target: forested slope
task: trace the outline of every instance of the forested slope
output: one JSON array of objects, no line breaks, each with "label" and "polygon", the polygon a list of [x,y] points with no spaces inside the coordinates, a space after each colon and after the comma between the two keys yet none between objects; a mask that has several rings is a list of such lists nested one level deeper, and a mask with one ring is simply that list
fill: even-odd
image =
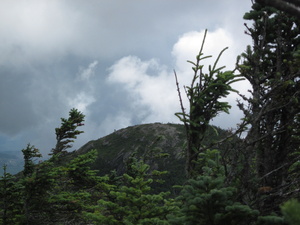
[{"label": "forested slope", "polygon": [[[6,166],[0,184],[1,204],[1,224],[153,224],[254,225],[300,225],[300,175],[300,137],[300,23],[299,19],[268,5],[267,1],[260,3],[256,1],[249,12],[245,14],[244,19],[251,21],[252,25],[245,24],[246,34],[252,38],[253,42],[238,58],[236,69],[227,72],[218,62],[226,48],[221,51],[213,65],[208,66],[207,74],[203,69],[206,56],[203,51],[206,36],[205,32],[201,47],[195,61],[191,61],[193,78],[190,85],[184,87],[188,105],[183,104],[179,81],[179,77],[174,70],[181,112],[174,113],[184,125],[164,124],[151,124],[139,125],[116,131],[106,137],[88,143],[77,151],[69,151],[76,137],[82,133],[78,128],[83,125],[84,115],[76,109],[71,109],[68,119],[62,118],[61,127],[55,129],[57,143],[50,153],[51,158],[47,161],[34,165],[34,159],[41,157],[39,150],[29,144],[23,151],[24,163],[24,170],[16,177],[6,172]],[[220,113],[229,113],[230,106],[226,99],[230,92],[237,92],[230,85],[242,79],[248,80],[251,86],[250,96],[239,95],[238,107],[245,115],[237,127],[227,132],[210,126],[211,121]],[[237,138],[243,134],[243,139]]]}]

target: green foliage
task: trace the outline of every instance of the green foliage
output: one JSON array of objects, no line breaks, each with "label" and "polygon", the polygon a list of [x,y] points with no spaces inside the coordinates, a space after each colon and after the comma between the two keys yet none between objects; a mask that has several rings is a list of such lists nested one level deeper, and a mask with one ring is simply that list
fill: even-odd
[{"label": "green foliage", "polygon": [[[252,86],[251,97],[241,96],[244,101],[238,105],[245,115],[244,122],[249,127],[244,141],[245,145],[239,149],[244,156],[244,165],[247,165],[241,178],[241,183],[246,192],[250,192],[258,187],[263,187],[268,186],[274,189],[272,195],[267,196],[267,201],[262,200],[253,195],[252,201],[256,204],[263,216],[269,215],[273,212],[279,213],[279,205],[285,200],[281,194],[287,192],[296,194],[298,179],[298,168],[299,154],[299,121],[298,119],[300,110],[299,105],[299,89],[300,85],[299,72],[299,45],[300,41],[299,30],[299,20],[265,4],[258,4],[257,1],[253,5],[251,11],[245,14],[244,18],[252,21],[252,26],[245,25],[247,30],[246,34],[250,35],[253,41],[253,45],[248,47],[245,52],[241,55],[242,63],[238,65],[238,69],[243,77],[247,79]],[[253,177],[257,182],[250,181]]]},{"label": "green foliage", "polygon": [[74,108],[70,110],[68,119],[62,118],[61,117],[62,124],[61,122],[61,127],[55,129],[57,144],[56,142],[56,146],[52,151],[51,155],[55,155],[59,153],[66,153],[68,148],[70,148],[73,146],[69,143],[71,143],[75,141],[72,139],[76,139],[79,134],[83,133],[83,131],[81,131],[77,130],[77,127],[85,125],[83,123],[85,115],[81,113],[81,112]]},{"label": "green foliage", "polygon": [[220,161],[221,159],[221,155],[219,151],[215,149],[213,150],[207,149],[206,151],[199,154],[199,157],[197,162],[196,163],[198,167],[200,167],[204,174],[211,176],[223,176],[224,174],[224,167],[221,163]]},{"label": "green foliage", "polygon": [[170,194],[162,192],[158,194],[151,194],[151,189],[150,184],[154,181],[148,176],[149,166],[140,160],[132,159],[128,165],[129,169],[129,172],[123,175],[123,182],[119,185],[113,185],[108,191],[107,189],[106,197],[99,200],[97,205],[92,213],[86,213],[87,218],[99,224],[167,224],[166,217],[167,213],[172,209],[167,204],[166,197]]},{"label": "green foliage", "polygon": [[[232,71],[223,71],[224,67],[217,67],[220,58],[226,48],[221,51],[213,65],[208,67],[208,72],[204,74],[202,61],[210,56],[204,56],[202,52],[206,36],[205,32],[201,48],[195,62],[188,61],[193,67],[194,75],[190,86],[185,87],[190,106],[187,114],[183,106],[176,73],[175,74],[182,112],[176,114],[183,123],[187,136],[178,133],[177,125],[169,125],[163,133],[158,124],[151,126],[151,135],[144,125],[133,127],[128,133],[123,130],[116,131],[107,138],[97,142],[87,143],[95,150],[87,149],[67,154],[67,150],[82,131],[76,129],[81,126],[85,116],[75,108],[70,110],[68,119],[61,118],[61,127],[55,129],[57,144],[51,151],[52,159],[35,164],[34,159],[41,157],[39,150],[29,144],[26,149],[22,150],[24,157],[24,171],[17,178],[10,175],[4,165],[4,173],[0,180],[0,224],[104,224],[113,225],[158,224],[165,225],[174,224],[237,225],[300,224],[300,203],[295,200],[288,201],[281,206],[282,216],[274,210],[285,197],[298,192],[299,168],[299,72],[300,52],[297,48],[300,42],[298,23],[269,7],[254,4],[252,12],[246,13],[244,18],[254,20],[254,26],[246,31],[252,36],[254,44],[253,48],[249,47],[241,57],[244,61],[238,67],[241,73],[253,86],[253,95],[249,98],[242,96],[251,106],[246,108],[241,102],[239,106],[245,113],[244,123],[250,125],[249,132],[243,143],[247,143],[246,148],[234,134],[230,139],[209,124],[212,119],[222,112],[228,113],[231,106],[226,102],[220,101],[233,91],[231,84],[242,79]],[[154,186],[164,182],[182,184],[182,167],[164,167],[171,172],[156,169],[182,157],[181,150],[175,149],[176,144],[183,145],[185,137],[187,146],[186,167],[190,179],[180,189],[180,195],[174,190],[175,200],[170,197],[171,189],[167,186],[168,191],[153,190]],[[275,184],[270,195],[259,196],[256,189],[266,183]],[[218,146],[212,139],[222,137],[228,141]],[[91,166],[101,168],[104,175],[100,176]],[[172,139],[180,139],[174,146]],[[167,152],[162,146],[172,149]],[[165,179],[167,175],[173,178],[169,180]],[[118,168],[111,172],[111,167]],[[257,207],[260,211],[251,208]]]},{"label": "green foliage", "polygon": [[68,172],[68,176],[71,180],[72,184],[78,188],[78,189],[92,187],[96,185],[98,179],[96,175],[97,175],[97,171],[95,170],[91,170],[90,167],[92,163],[96,160],[98,154],[97,150],[92,150],[85,154],[81,155],[80,155],[75,158],[69,163],[67,164],[66,169]]},{"label": "green foliage", "polygon": [[37,158],[42,157],[42,156],[37,148],[28,144],[25,150],[24,148],[22,151],[24,158],[24,166],[23,175],[26,176],[30,176],[34,171],[35,164],[34,163],[34,158]]},{"label": "green foliage", "polygon": [[[151,186],[156,192],[165,191],[169,191],[172,186],[176,184],[181,184],[186,180],[185,173],[178,173],[178,171],[184,171],[184,156],[182,147],[185,140],[184,126],[180,124],[162,124],[156,123],[154,124],[143,124],[130,127],[116,131],[105,137],[90,142],[79,151],[80,153],[88,151],[93,148],[97,149],[99,153],[98,157],[92,167],[93,168],[98,170],[100,175],[109,174],[111,170],[116,170],[116,175],[119,176],[126,172],[126,164],[128,156],[134,152],[136,152],[136,157],[143,157],[146,163],[150,165],[150,170],[154,169],[167,171],[169,172],[159,177],[165,181],[163,184],[153,182]],[[210,141],[210,139],[206,137],[205,141]],[[214,135],[213,139],[217,139]]]},{"label": "green foliage", "polygon": [[200,65],[204,59],[211,57],[212,56],[204,56],[203,51],[207,30],[206,29],[200,51],[196,58],[196,62],[187,61],[193,65],[194,76],[193,76],[191,85],[185,87],[187,96],[189,101],[189,112],[186,113],[183,105],[177,79],[177,76],[175,72],[176,81],[182,112],[174,114],[184,123],[186,129],[188,146],[187,147],[187,155],[186,168],[189,177],[197,176],[202,171],[196,171],[195,166],[195,162],[197,161],[198,155],[203,147],[203,140],[206,134],[210,121],[220,113],[223,112],[229,113],[230,105],[226,102],[220,101],[220,99],[226,97],[231,92],[237,92],[236,90],[232,89],[231,84],[240,80],[237,75],[235,75],[233,71],[222,71],[225,67],[217,67],[218,62],[222,54],[227,48],[223,49],[218,56],[214,64],[208,67],[208,73],[204,73],[203,70],[204,65]]},{"label": "green foliage", "polygon": [[206,150],[205,152],[201,153],[197,163],[198,167],[201,167],[203,174],[189,180],[187,184],[183,186],[180,194],[176,199],[178,205],[179,211],[175,211],[170,215],[168,217],[171,224],[204,224],[208,225],[235,224],[243,224],[246,220],[248,224],[254,221],[258,214],[258,211],[252,209],[248,206],[240,203],[236,200],[236,196],[237,192],[236,188],[224,185],[225,181],[224,168],[219,162],[220,158],[220,153],[216,150]]},{"label": "green foliage", "polygon": [[21,213],[21,218],[22,223],[29,224],[40,224],[40,221],[46,220],[49,216],[49,207],[48,199],[50,195],[50,191],[52,188],[55,181],[55,177],[52,172],[53,163],[49,162],[45,162],[35,165],[33,173],[27,176],[22,177],[19,181],[22,188],[22,197],[21,201],[23,205]]},{"label": "green foliage", "polygon": [[0,177],[0,213],[1,217],[0,220],[0,224],[11,225],[13,225],[17,223],[18,216],[21,212],[19,211],[22,207],[22,202],[20,202],[21,197],[22,199],[21,188],[22,188],[16,180],[16,178],[9,173],[6,172],[6,165],[4,165],[3,168],[3,176]]},{"label": "green foliage", "polygon": [[281,210],[285,220],[289,225],[299,225],[300,223],[300,203],[296,199],[292,199],[286,202],[281,206]]},{"label": "green foliage", "polygon": [[287,223],[285,223],[283,218],[279,216],[275,215],[270,215],[266,216],[259,216],[257,222],[258,225],[284,225]]},{"label": "green foliage", "polygon": [[51,216],[50,220],[55,221],[58,223],[65,223],[65,221],[73,221],[77,223],[84,223],[83,213],[95,204],[96,200],[99,196],[99,191],[105,186],[102,182],[106,179],[97,176],[95,171],[90,169],[90,165],[94,162],[97,156],[97,150],[93,150],[87,153],[76,157],[65,165],[58,166],[52,169],[51,173],[52,173],[56,180],[51,190],[50,189],[51,194],[48,199],[51,211]]},{"label": "green foliage", "polygon": [[231,107],[227,102],[223,102],[219,101],[220,98],[225,97],[232,91],[236,92],[236,90],[232,89],[230,85],[235,82],[239,81],[241,79],[237,79],[236,80],[237,76],[233,74],[233,71],[229,71],[221,72],[226,67],[222,67],[216,68],[217,64],[220,58],[223,53],[227,48],[223,49],[220,53],[215,62],[213,66],[209,66],[209,70],[208,74],[203,73],[203,65],[199,65],[201,61],[212,56],[203,56],[202,52],[206,36],[207,30],[205,33],[200,51],[196,58],[196,62],[187,61],[194,66],[193,68],[194,74],[191,85],[185,87],[187,91],[187,96],[189,100],[190,106],[190,110],[189,114],[184,112],[180,113],[176,113],[180,120],[186,124],[197,127],[203,124],[207,125],[211,119],[215,117],[218,113],[223,112],[228,112]]},{"label": "green foliage", "polygon": [[[21,176],[15,177],[5,172],[6,168],[4,170],[4,174],[0,181],[0,203],[1,207],[0,210],[2,217],[2,224],[8,225],[9,224],[41,224],[38,221],[44,220],[46,212],[47,204],[47,192],[51,182],[48,178],[50,176],[49,171],[40,165],[34,165],[30,163],[33,167],[25,167],[26,169],[30,168],[30,173],[26,173],[25,172],[26,176],[20,177]],[[32,151],[24,151],[25,156],[28,153],[32,153]],[[27,148],[28,150],[32,148]]]},{"label": "green foliage", "polygon": [[256,210],[253,210],[247,206],[234,201],[236,192],[236,189],[232,187],[223,187],[224,179],[222,176],[216,177],[205,175],[203,176],[199,176],[195,179],[189,180],[188,184],[184,186],[180,195],[177,199],[180,209],[179,214],[170,216],[169,217],[171,224],[199,224],[212,225],[235,224],[241,224],[245,220],[249,221],[254,220],[258,213]]},{"label": "green foliage", "polygon": [[[3,224],[65,224],[67,220],[73,224],[85,222],[81,212],[89,209],[96,201],[100,196],[99,191],[107,187],[105,183],[103,185],[104,178],[96,176],[96,171],[91,170],[89,166],[97,156],[97,151],[93,150],[86,154],[78,156],[65,165],[57,165],[52,161],[48,161],[33,165],[31,157],[25,157],[31,167],[24,167],[31,173],[22,173],[27,175],[14,180],[5,172],[5,176],[0,183],[1,192],[4,198],[0,200],[2,218]],[[33,157],[37,156],[38,150],[29,146],[23,153]]]}]

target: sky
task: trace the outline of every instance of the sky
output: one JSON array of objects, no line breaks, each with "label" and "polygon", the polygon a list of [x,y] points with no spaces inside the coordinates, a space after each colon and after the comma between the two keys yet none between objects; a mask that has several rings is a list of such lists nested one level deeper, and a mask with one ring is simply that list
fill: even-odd
[{"label": "sky", "polygon": [[[181,123],[173,113],[180,112],[180,108],[173,70],[176,70],[183,98],[185,95],[183,86],[190,84],[193,72],[187,60],[194,61],[202,43],[204,30],[209,29],[203,53],[214,57],[203,62],[206,68],[213,63],[220,51],[225,47],[229,47],[219,62],[220,66],[226,66],[226,70],[233,69],[238,55],[242,53],[252,41],[245,33],[243,14],[251,9],[251,0],[150,0],[112,0],[108,1],[90,0],[0,0],[0,151],[19,152],[29,143],[40,149],[45,158],[56,143],[55,128],[60,126],[60,118],[67,118],[71,108],[76,108],[86,115],[84,126],[79,128],[84,131],[75,142],[72,150],[77,149],[87,142],[107,135],[119,129],[134,125],[148,123]],[[233,106],[229,114],[220,114],[211,123],[225,129],[236,126],[242,116],[236,105],[237,95],[232,94],[226,99]],[[240,82],[233,87],[246,94],[251,87],[245,82]],[[186,98],[184,98],[185,107],[188,108]]]}]

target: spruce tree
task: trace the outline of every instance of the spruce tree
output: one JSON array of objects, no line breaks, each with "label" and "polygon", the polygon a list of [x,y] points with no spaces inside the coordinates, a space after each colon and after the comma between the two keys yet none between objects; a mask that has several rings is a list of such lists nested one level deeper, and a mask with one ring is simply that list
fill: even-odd
[{"label": "spruce tree", "polygon": [[205,152],[201,153],[201,160],[197,163],[202,166],[203,174],[191,179],[183,186],[180,194],[176,200],[180,211],[175,211],[168,216],[170,224],[178,225],[182,224],[191,225],[197,224],[214,225],[221,225],[225,224],[236,225],[251,224],[255,222],[258,215],[258,211],[252,209],[248,206],[238,202],[237,193],[237,189],[233,187],[225,185],[224,167],[219,164],[220,154],[217,150],[208,150]]},{"label": "spruce tree", "polygon": [[206,29],[199,53],[196,57],[196,62],[188,61],[192,66],[193,72],[194,72],[191,84],[190,86],[186,86],[186,92],[189,102],[189,112],[186,112],[182,100],[177,76],[175,72],[176,81],[182,112],[174,114],[185,124],[187,139],[186,169],[189,178],[190,178],[202,172],[197,170],[195,162],[198,160],[199,153],[204,151],[203,139],[204,139],[210,123],[212,119],[222,112],[229,113],[230,105],[226,102],[219,100],[228,96],[230,92],[237,92],[231,86],[232,83],[239,81],[238,76],[234,75],[234,71],[222,71],[225,67],[218,67],[217,64],[222,54],[227,48],[222,50],[213,65],[208,66],[208,74],[203,71],[204,66],[201,61],[212,56],[204,56],[203,51],[207,31]]},{"label": "spruce tree", "polygon": [[97,176],[97,171],[91,169],[91,165],[95,160],[97,156],[97,150],[92,150],[87,153],[77,156],[69,162],[64,165],[57,166],[52,168],[51,172],[54,176],[55,182],[51,190],[48,200],[51,211],[51,216],[50,221],[54,222],[57,224],[64,224],[68,223],[75,224],[86,224],[86,220],[83,213],[89,212],[97,202],[97,200],[101,197],[101,193],[106,185],[106,177],[101,177]]},{"label": "spruce tree", "polygon": [[122,182],[118,185],[113,185],[108,189],[105,197],[100,199],[97,206],[95,208],[93,213],[87,213],[86,215],[88,219],[98,224],[163,224],[168,224],[166,216],[173,208],[168,204],[167,197],[170,193],[164,192],[156,194],[151,193],[151,188],[150,186],[153,181],[151,174],[156,176],[160,173],[157,170],[149,174],[149,165],[145,164],[142,160],[138,160],[134,158],[131,158],[129,173],[123,174]]},{"label": "spruce tree", "polygon": [[0,178],[0,216],[1,214],[0,220],[0,224],[7,225],[13,225],[18,223],[22,213],[21,211],[22,209],[22,201],[19,200],[22,198],[22,186],[16,181],[16,177],[12,175],[6,171],[7,166],[5,164],[3,167],[3,174]]},{"label": "spruce tree", "polygon": [[30,176],[34,172],[35,166],[34,159],[35,161],[37,157],[38,158],[42,157],[42,156],[37,148],[36,148],[32,145],[28,144],[26,148],[22,150],[23,155],[24,159],[24,166],[23,175],[26,177]]},{"label": "spruce tree", "polygon": [[62,118],[61,117],[62,124],[61,122],[61,127],[55,129],[56,137],[57,142],[55,148],[52,149],[52,153],[49,155],[54,155],[63,154],[67,153],[67,149],[72,147],[71,143],[75,141],[73,140],[76,139],[79,134],[83,133],[83,131],[76,130],[78,129],[76,128],[85,125],[82,123],[84,120],[85,115],[76,109],[74,108],[70,110],[68,119]]},{"label": "spruce tree", "polygon": [[281,206],[281,210],[284,217],[285,221],[287,221],[289,225],[296,225],[300,224],[300,203],[296,199],[292,199],[286,202]]},{"label": "spruce tree", "polygon": [[256,0],[257,3],[268,5],[273,7],[284,12],[300,19],[300,2],[297,0]]},{"label": "spruce tree", "polygon": [[[282,193],[286,192],[290,182],[288,169],[297,159],[291,156],[297,149],[295,140],[295,136],[300,135],[296,131],[299,126],[299,121],[296,119],[300,112],[299,103],[300,91],[299,66],[297,56],[299,53],[300,38],[299,33],[299,22],[296,18],[279,11],[274,8],[262,4],[254,3],[250,12],[245,14],[244,19],[253,21],[253,25],[250,27],[246,25],[247,31],[246,33],[251,36],[253,43],[252,47],[248,46],[246,52],[242,54],[242,62],[239,66],[239,70],[242,76],[249,81],[252,86],[251,95],[250,99],[242,95],[247,104],[239,102],[239,106],[245,115],[245,120],[250,126],[245,140],[246,146],[243,152],[248,155],[246,165],[256,164],[256,170],[248,168],[244,175],[244,183],[249,192],[258,188],[268,187],[272,190],[270,195],[263,195],[263,198],[256,200],[257,206],[265,215],[275,210],[279,213],[279,204],[283,201]],[[246,182],[253,177],[257,177],[257,182],[249,186]]]},{"label": "spruce tree", "polygon": [[23,175],[18,182],[22,185],[22,198],[21,200],[23,204],[23,219],[21,224],[41,224],[42,221],[46,221],[49,217],[49,206],[48,199],[54,180],[53,174],[51,172],[51,168],[53,167],[53,163],[49,161],[43,162],[37,164],[33,162],[38,158],[42,156],[38,149],[33,146],[28,144],[26,148],[22,150],[24,157],[24,166]]}]

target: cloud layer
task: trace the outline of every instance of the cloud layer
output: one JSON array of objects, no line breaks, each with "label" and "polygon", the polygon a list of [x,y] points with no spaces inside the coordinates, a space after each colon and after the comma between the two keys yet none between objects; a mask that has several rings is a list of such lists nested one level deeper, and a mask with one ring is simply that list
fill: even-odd
[{"label": "cloud layer", "polygon": [[[153,59],[144,61],[135,56],[127,56],[116,62],[109,70],[108,82],[116,85],[126,91],[131,98],[130,106],[140,113],[140,120],[144,123],[157,121],[166,122],[179,122],[174,115],[174,113],[180,111],[178,95],[176,88],[174,74],[171,68],[160,64],[158,60]],[[183,34],[174,45],[172,53],[182,92],[182,96],[186,96],[182,87],[190,84],[193,75],[192,66],[187,60],[195,61],[196,55],[198,54],[204,35],[204,31],[194,31]],[[208,66],[214,63],[221,50],[228,46],[233,46],[233,38],[224,29],[218,29],[213,32],[208,32],[206,41],[204,47],[204,51],[205,55],[211,55],[212,57],[203,61],[204,70],[208,70]],[[215,123],[224,128],[234,127],[239,121],[242,115],[237,110],[235,106],[237,95],[232,94],[227,99],[233,106],[232,115],[226,115],[228,123],[220,123],[225,118],[223,114],[221,120],[216,119],[219,123]],[[234,69],[238,52],[233,49],[224,53],[219,62],[220,67],[225,65],[231,69]],[[249,88],[247,83],[240,82],[237,89],[244,93]],[[185,97],[185,104],[188,109],[188,104]]]},{"label": "cloud layer", "polygon": [[[82,111],[86,116],[84,132],[77,140],[74,149],[88,141],[106,135],[117,129],[140,123],[161,122],[179,122],[174,113],[180,110],[173,71],[176,70],[183,92],[183,85],[189,85],[192,75],[191,65],[185,61],[195,59],[201,44],[205,27],[209,31],[203,52],[214,57],[205,61],[206,65],[210,64],[224,47],[229,47],[220,61],[220,66],[226,65],[226,69],[233,69],[236,57],[250,41],[243,33],[243,24],[242,15],[250,9],[251,1],[242,3],[237,0],[220,1],[172,0],[134,1],[134,0],[110,2],[92,0],[88,2],[80,0],[70,1],[60,0],[30,0],[26,1],[4,0],[0,3],[0,100],[1,104],[0,119],[0,151],[20,150],[29,142],[35,145],[46,155],[55,144],[54,128],[60,126],[60,117],[68,117],[68,111],[74,107]],[[232,114],[235,118],[214,120],[219,126],[228,127],[239,121],[240,114],[234,108]],[[238,84],[238,88],[245,91],[249,88],[246,84]],[[230,96],[229,100],[234,106],[236,96]]]}]

